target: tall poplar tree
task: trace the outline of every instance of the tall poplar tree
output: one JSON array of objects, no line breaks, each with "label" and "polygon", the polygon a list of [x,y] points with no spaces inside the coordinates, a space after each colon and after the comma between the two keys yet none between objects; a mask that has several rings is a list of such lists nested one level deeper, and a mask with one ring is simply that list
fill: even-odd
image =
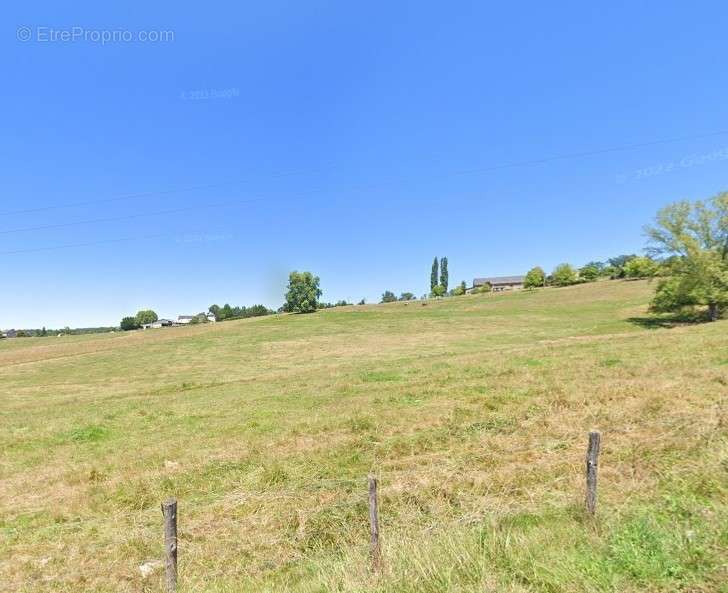
[{"label": "tall poplar tree", "polygon": [[438,284],[438,272],[439,266],[437,257],[435,257],[432,265],[431,278],[431,291],[435,289]]},{"label": "tall poplar tree", "polygon": [[447,257],[442,257],[440,264],[440,283],[443,287],[446,293],[447,292],[449,279],[448,268],[448,262]]}]

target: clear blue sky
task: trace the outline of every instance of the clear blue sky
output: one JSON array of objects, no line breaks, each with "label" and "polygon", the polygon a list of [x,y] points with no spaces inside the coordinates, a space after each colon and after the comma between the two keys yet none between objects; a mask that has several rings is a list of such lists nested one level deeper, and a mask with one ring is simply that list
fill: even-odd
[{"label": "clear blue sky", "polygon": [[[33,2],[3,7],[1,52],[0,239],[0,328],[116,324],[122,316],[150,306],[162,316],[195,313],[215,303],[280,305],[289,270],[311,270],[320,276],[325,300],[377,300],[383,291],[425,293],[433,256],[449,256],[451,284],[477,276],[522,273],[537,264],[549,270],[564,260],[577,264],[643,249],[642,227],[666,202],[707,197],[728,188],[728,77],[725,3],[543,3],[311,2],[196,3],[196,8],[177,2]],[[139,41],[140,32],[172,32],[174,38],[159,42]],[[128,40],[96,41],[104,31],[122,31]]]}]

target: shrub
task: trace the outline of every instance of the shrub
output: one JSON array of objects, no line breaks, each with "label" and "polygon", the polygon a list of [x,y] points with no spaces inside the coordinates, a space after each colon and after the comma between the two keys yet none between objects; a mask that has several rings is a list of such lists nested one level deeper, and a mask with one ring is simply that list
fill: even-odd
[{"label": "shrub", "polygon": [[563,263],[556,267],[552,274],[552,283],[556,286],[567,286],[573,284],[577,281],[577,274],[573,267],[567,263]]},{"label": "shrub", "polygon": [[137,322],[136,317],[127,316],[122,319],[120,323],[120,329],[124,331],[128,331],[138,329],[139,325]]},{"label": "shrub", "polygon": [[541,267],[536,266],[527,272],[524,282],[524,288],[532,288],[541,287],[545,285],[545,273]]}]

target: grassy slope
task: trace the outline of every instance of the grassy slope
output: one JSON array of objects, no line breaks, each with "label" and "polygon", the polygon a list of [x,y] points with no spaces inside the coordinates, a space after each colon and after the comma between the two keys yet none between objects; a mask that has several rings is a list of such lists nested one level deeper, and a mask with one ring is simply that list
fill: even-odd
[{"label": "grassy slope", "polygon": [[[180,498],[181,576],[185,591],[567,591],[724,591],[726,531],[725,396],[728,389],[728,322],[653,330],[628,319],[643,316],[651,288],[643,282],[606,282],[531,293],[468,296],[444,301],[326,310],[311,316],[283,316],[142,333],[3,341],[0,345],[0,580],[5,591],[124,591],[161,590],[157,578],[143,584],[137,565],[161,556],[159,501],[172,494]],[[367,574],[366,473],[380,474],[386,574],[377,581]],[[581,515],[583,456],[588,429],[603,430],[599,515],[593,524]]]}]

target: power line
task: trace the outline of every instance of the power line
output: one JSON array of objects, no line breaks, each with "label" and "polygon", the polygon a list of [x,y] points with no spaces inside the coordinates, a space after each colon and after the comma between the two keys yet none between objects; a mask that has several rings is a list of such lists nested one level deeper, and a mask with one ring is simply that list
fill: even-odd
[{"label": "power line", "polygon": [[[8,216],[12,215],[34,213],[53,210],[130,200],[178,193],[189,192],[207,189],[216,189],[249,183],[255,180],[251,178],[247,178],[223,182],[190,186],[153,191],[142,192],[89,200],[28,208],[0,212],[0,216]],[[270,178],[279,178],[318,171],[325,171],[330,169],[324,168],[318,169],[311,169],[300,171],[294,171],[280,172],[270,175]]]},{"label": "power line", "polygon": [[[472,174],[489,172],[503,169],[540,164],[561,160],[585,157],[637,149],[651,146],[712,137],[728,134],[728,130],[721,130],[708,133],[684,136],[594,150],[562,154],[541,158],[511,162],[491,166],[453,171],[454,175]],[[223,182],[198,185],[154,191],[143,192],[103,198],[0,212],[0,216],[7,216],[40,212],[61,209],[136,199],[209,189],[216,189],[253,182],[251,178]],[[277,178],[320,171],[333,170],[337,167],[328,167],[321,169],[311,169],[274,173],[268,177]]]},{"label": "power line", "polygon": [[142,240],[146,240],[160,238],[164,238],[178,235],[180,233],[164,233],[162,234],[146,235],[142,236],[108,239],[60,245],[4,251],[0,252],[0,256],[9,255],[48,251],[52,251],[77,247],[84,247],[104,244],[108,244]]},{"label": "power line", "polygon": [[[55,223],[51,224],[17,228],[13,229],[0,230],[0,235],[25,232],[54,229],[87,224],[93,224],[137,219],[189,211],[201,209],[201,205],[196,205],[152,212],[147,212],[127,215],[83,220],[63,223]],[[233,200],[222,202],[206,204],[202,207],[209,208],[213,208],[257,202],[266,199],[261,197],[244,200]]]},{"label": "power line", "polygon": [[580,152],[562,154],[544,158],[520,161],[488,167],[463,170],[458,173],[462,174],[488,172],[508,168],[546,163],[561,160],[606,154],[616,152],[632,150],[651,146],[705,138],[728,134],[728,130],[724,130],[699,135],[685,136],[621,146]]},{"label": "power line", "polygon": [[[503,169],[547,163],[553,161],[592,156],[614,152],[631,150],[651,146],[728,134],[728,130],[703,134],[679,137],[594,150],[563,154],[537,159],[518,161],[488,167],[457,171],[451,173],[457,175],[488,172]],[[196,210],[202,208],[216,208],[264,201],[264,196],[242,200],[232,200],[215,203],[189,206],[171,209],[120,216],[99,218],[68,222],[0,230],[0,235],[63,228],[80,225],[122,221]],[[75,205],[88,205],[126,199],[130,197],[143,197],[201,189],[218,188],[242,182],[238,181],[215,184],[202,185],[158,192],[150,192],[97,200],[14,211],[1,214],[24,213],[63,208]],[[4,251],[0,252],[0,255],[9,255],[112,243],[173,236],[168,234],[103,240],[89,242]],[[375,188],[386,186],[386,182],[361,186],[365,188]],[[316,191],[309,191],[302,195],[310,195]],[[281,173],[280,176],[294,173]]]}]

